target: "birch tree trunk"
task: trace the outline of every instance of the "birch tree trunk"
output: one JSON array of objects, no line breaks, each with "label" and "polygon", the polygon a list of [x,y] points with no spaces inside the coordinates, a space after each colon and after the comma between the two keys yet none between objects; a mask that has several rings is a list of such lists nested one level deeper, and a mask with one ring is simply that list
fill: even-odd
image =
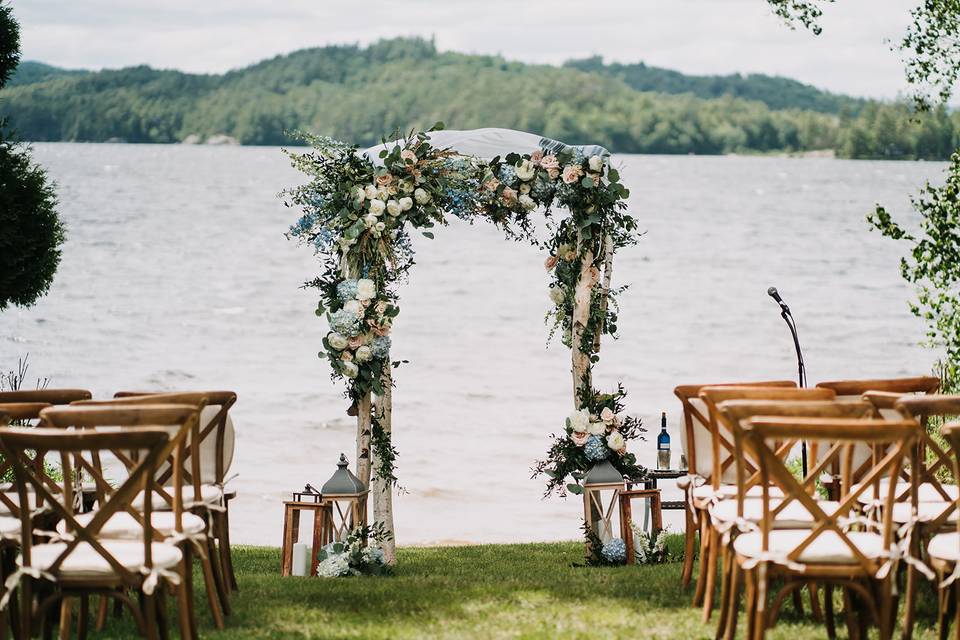
[{"label": "birch tree trunk", "polygon": [[356,475],[366,486],[370,487],[371,471],[370,442],[371,428],[371,394],[367,392],[358,402],[356,454]]},{"label": "birch tree trunk", "polygon": [[[390,480],[381,478],[379,473],[374,473],[372,489],[373,495],[373,521],[382,523],[390,536],[381,546],[388,564],[392,566],[396,564],[396,550],[395,533],[392,508],[392,492],[393,488]],[[379,424],[390,442],[392,431],[392,373],[389,360],[385,365],[382,380],[384,394],[378,397],[375,406],[376,415]],[[374,455],[373,463],[375,467],[379,466],[380,462]]]},{"label": "birch tree trunk", "polygon": [[604,255],[603,280],[602,297],[600,308],[601,318],[601,323],[595,336],[594,345],[594,353],[599,353],[601,346],[601,337],[605,328],[609,294],[612,278],[613,256],[614,252],[612,235],[607,234],[604,238],[604,243],[603,247]]},{"label": "birch tree trunk", "polygon": [[[584,386],[590,387],[592,383],[590,379],[590,367],[589,354],[583,352],[581,345],[584,331],[589,320],[592,288],[592,281],[590,271],[594,257],[592,251],[588,251],[581,257],[580,271],[575,288],[571,336],[572,370],[574,393],[574,409],[580,409],[582,405],[579,392]],[[582,237],[578,233],[578,253],[582,243]]]}]

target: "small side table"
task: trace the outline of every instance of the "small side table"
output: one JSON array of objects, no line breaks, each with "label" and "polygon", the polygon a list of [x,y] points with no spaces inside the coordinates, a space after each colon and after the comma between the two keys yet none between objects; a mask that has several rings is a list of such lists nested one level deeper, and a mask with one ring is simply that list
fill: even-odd
[{"label": "small side table", "polygon": [[625,543],[626,547],[627,564],[634,564],[635,560],[633,532],[631,528],[632,520],[632,500],[638,498],[645,498],[644,519],[644,529],[646,529],[647,516],[652,514],[652,533],[659,532],[662,528],[661,498],[659,489],[645,489],[627,489],[620,492],[619,497],[621,536]]},{"label": "small side table", "polygon": [[311,557],[310,576],[317,576],[318,556],[319,549],[333,540],[332,506],[330,502],[314,502],[284,501],[284,520],[283,541],[281,555],[281,576],[292,576],[293,560],[293,544],[299,541],[300,516],[302,511],[313,511],[313,535]]}]

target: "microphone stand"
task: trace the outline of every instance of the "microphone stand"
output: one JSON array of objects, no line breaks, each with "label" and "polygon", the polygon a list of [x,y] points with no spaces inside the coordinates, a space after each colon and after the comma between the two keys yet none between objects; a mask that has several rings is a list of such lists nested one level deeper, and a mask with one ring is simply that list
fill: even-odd
[{"label": "microphone stand", "polygon": [[[788,306],[780,300],[781,316],[790,329],[796,352],[798,364],[798,380],[800,388],[805,388],[807,384],[805,366],[796,328],[795,322]],[[808,466],[806,441],[801,441],[801,461],[803,476],[807,475]]]}]

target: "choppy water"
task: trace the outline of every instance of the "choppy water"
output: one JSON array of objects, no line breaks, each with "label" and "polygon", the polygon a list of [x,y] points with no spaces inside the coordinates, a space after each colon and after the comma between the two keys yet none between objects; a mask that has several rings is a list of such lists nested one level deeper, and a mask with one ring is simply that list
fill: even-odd
[{"label": "choppy water", "polygon": [[[86,387],[103,396],[121,388],[232,388],[240,394],[234,413],[239,432],[233,537],[237,542],[280,544],[281,500],[305,482],[321,483],[330,475],[339,452],[353,452],[353,427],[339,389],[330,382],[326,365],[316,357],[325,324],[314,316],[315,295],[298,287],[315,272],[313,256],[281,235],[297,216],[278,201],[276,193],[300,180],[278,149],[131,145],[37,144],[35,154],[59,183],[62,214],[70,229],[62,264],[51,293],[33,308],[0,314],[0,364],[8,368],[29,351],[33,374],[51,377],[54,385]],[[605,344],[596,376],[601,387],[622,380],[631,392],[628,408],[654,427],[661,410],[668,410],[676,449],[679,404],[671,394],[675,384],[790,377],[796,372],[791,341],[766,288],[776,284],[796,314],[812,380],[926,373],[934,355],[918,346],[924,329],[905,306],[909,291],[898,275],[899,250],[867,228],[863,216],[877,201],[906,213],[908,196],[926,179],[939,179],[943,164],[771,158],[622,156],[624,179],[632,191],[631,208],[648,232],[638,247],[621,252],[615,265],[614,282],[634,284],[622,298],[621,340]],[[568,353],[559,343],[545,349],[547,296],[542,256],[529,246],[505,241],[492,226],[457,224],[418,240],[418,264],[402,296],[402,311],[394,330],[394,356],[412,361],[396,372],[394,416],[401,479],[408,492],[395,499],[399,543],[573,539],[579,536],[579,500],[540,500],[543,482],[530,480],[529,468],[571,407]],[[653,463],[653,443],[641,443],[641,459]]]}]

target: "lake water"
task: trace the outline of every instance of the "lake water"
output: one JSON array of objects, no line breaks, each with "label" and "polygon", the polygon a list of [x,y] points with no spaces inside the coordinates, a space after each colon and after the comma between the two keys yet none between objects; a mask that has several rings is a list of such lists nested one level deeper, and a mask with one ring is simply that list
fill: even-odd
[{"label": "lake water", "polygon": [[[280,545],[281,500],[308,481],[318,486],[328,478],[341,451],[353,454],[354,424],[324,362],[316,358],[325,324],[313,315],[317,296],[299,285],[317,271],[310,251],[287,241],[282,234],[298,216],[279,202],[277,192],[301,181],[279,149],[91,144],[36,144],[35,155],[59,184],[60,210],[70,230],[59,273],[49,295],[29,310],[12,309],[0,315],[0,364],[11,369],[19,355],[30,353],[31,374],[50,377],[54,386],[84,387],[103,397],[119,389],[230,388],[240,395],[233,413],[239,433],[232,534],[236,542]],[[766,288],[776,285],[797,317],[811,380],[927,374],[935,355],[919,346],[924,326],[907,311],[910,290],[898,277],[899,247],[869,231],[863,217],[878,201],[905,216],[909,197],[927,179],[940,180],[944,164],[743,157],[620,156],[632,211],[647,232],[639,245],[616,256],[614,284],[633,283],[622,297],[621,339],[605,343],[595,378],[601,388],[622,381],[631,393],[627,407],[655,430],[661,409],[667,411],[676,451],[679,447],[679,404],[671,393],[676,384],[794,377],[795,363],[791,339]],[[399,544],[463,541],[492,542],[578,538],[582,510],[578,498],[541,500],[543,481],[530,479],[530,465],[548,448],[547,434],[560,428],[572,404],[568,352],[559,343],[546,348],[547,281],[539,252],[529,246],[505,241],[495,227],[456,223],[416,242],[418,264],[403,292],[392,355],[411,361],[397,370],[394,414],[399,476],[406,491],[394,500]],[[654,463],[653,439],[636,446],[644,463]],[[677,528],[676,512],[666,520]]]}]

